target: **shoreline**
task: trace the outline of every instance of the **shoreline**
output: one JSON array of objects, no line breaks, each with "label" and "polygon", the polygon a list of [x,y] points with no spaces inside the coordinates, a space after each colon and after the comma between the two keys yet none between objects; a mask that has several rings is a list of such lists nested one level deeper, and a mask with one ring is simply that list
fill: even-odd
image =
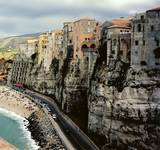
[{"label": "shoreline", "polygon": [[61,150],[66,150],[61,140],[52,125],[49,119],[44,112],[43,109],[36,104],[24,94],[21,93],[9,87],[5,86],[0,86],[0,108],[7,110],[16,114],[22,117],[28,121],[28,125],[25,126],[31,134],[31,138],[37,143],[37,146],[39,146],[38,150],[50,149],[55,148]]},{"label": "shoreline", "polygon": [[4,86],[0,86],[0,108],[3,108],[7,110],[15,113],[27,119],[31,114],[39,109],[38,106],[29,99],[24,95],[19,92],[15,91],[16,90],[9,88],[11,87]]},{"label": "shoreline", "polygon": [[[22,135],[22,138],[25,139],[26,145],[25,147],[28,149],[33,150],[38,150],[39,148],[38,144],[36,143],[35,139],[32,138],[31,133],[28,127],[29,125],[29,121],[25,118],[11,111],[9,111],[3,108],[0,108],[0,113],[4,116],[11,119],[11,120],[16,121],[19,127],[19,129]],[[15,143],[9,143],[11,144],[15,146],[16,146]],[[9,141],[11,140],[3,138],[6,140],[10,140]]]},{"label": "shoreline", "polygon": [[9,150],[18,150],[15,146],[9,143],[7,143],[9,142],[1,138],[0,139],[0,149],[6,150],[4,149]]},{"label": "shoreline", "polygon": [[[28,119],[31,115],[31,114],[39,109],[40,108],[24,95],[19,92],[14,90],[9,87],[5,86],[0,86],[0,110],[7,116],[15,119],[20,123],[20,127],[24,133],[25,137],[27,138],[29,142],[32,146],[31,147],[38,150],[39,149],[39,145],[38,145],[36,140],[31,136],[32,134],[28,127],[29,126],[29,122]],[[11,142],[10,144],[12,144]],[[3,137],[2,138],[3,140]]]}]

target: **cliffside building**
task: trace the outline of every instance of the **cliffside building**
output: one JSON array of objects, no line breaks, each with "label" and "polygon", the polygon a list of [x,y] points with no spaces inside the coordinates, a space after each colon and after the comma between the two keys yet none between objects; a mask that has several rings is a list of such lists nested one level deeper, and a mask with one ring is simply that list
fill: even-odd
[{"label": "cliffside building", "polygon": [[47,48],[48,40],[48,34],[50,33],[46,32],[44,33],[43,33],[40,35],[38,41],[39,39],[38,46],[38,63],[39,65],[44,62],[44,58],[45,52]]},{"label": "cliffside building", "polygon": [[86,18],[78,20],[73,23],[73,41],[74,57],[73,55],[74,60],[81,59],[83,59],[84,53],[90,51],[96,51],[99,45],[99,24],[96,20],[88,18]]},{"label": "cliffside building", "polygon": [[53,59],[55,58],[58,59],[63,58],[63,49],[62,45],[63,41],[63,31],[61,30],[57,30],[59,29],[55,30],[51,32],[48,33],[46,48],[44,48],[44,67],[46,72],[48,72]]},{"label": "cliffside building", "polygon": [[132,21],[132,32],[131,59],[131,65],[136,67],[144,67],[146,66],[151,68],[155,68],[160,67],[160,7],[157,8],[148,10],[146,12],[135,15]]},{"label": "cliffside building", "polygon": [[111,21],[111,26],[108,26],[106,33],[107,35],[106,39],[107,43],[106,42],[107,48],[107,64],[108,66],[110,62],[114,60],[120,59],[125,62],[129,62],[130,58],[131,40],[131,24],[130,19],[126,18],[118,18],[120,19],[115,19]]},{"label": "cliffside building", "polygon": [[38,52],[38,41],[39,43],[38,39],[31,39],[33,40],[28,40],[27,43],[28,46],[27,57],[30,57],[34,54]]},{"label": "cliffside building", "polygon": [[63,58],[65,58],[72,59],[73,57],[73,22],[65,22],[63,26],[63,50],[64,50],[63,54]]}]

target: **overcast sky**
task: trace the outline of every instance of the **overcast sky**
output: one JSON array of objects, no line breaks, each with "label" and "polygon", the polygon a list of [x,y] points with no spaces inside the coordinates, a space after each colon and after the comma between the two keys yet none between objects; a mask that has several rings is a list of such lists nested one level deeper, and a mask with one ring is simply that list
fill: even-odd
[{"label": "overcast sky", "polygon": [[160,4],[160,0],[0,0],[0,37],[10,36],[11,35],[18,35],[31,33],[35,33],[39,32],[58,28],[62,27],[64,21],[69,21],[76,18],[89,16],[94,18],[102,22],[109,19],[124,16],[129,16],[137,12],[145,11],[147,9],[152,8]]}]

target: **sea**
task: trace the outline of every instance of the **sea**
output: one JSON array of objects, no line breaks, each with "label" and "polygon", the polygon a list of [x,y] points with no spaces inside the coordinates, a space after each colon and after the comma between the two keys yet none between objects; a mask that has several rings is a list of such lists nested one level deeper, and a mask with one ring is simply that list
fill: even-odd
[{"label": "sea", "polygon": [[27,128],[28,122],[26,119],[18,115],[13,112],[0,108],[0,138],[1,138],[7,141],[11,144],[15,146],[19,149],[17,150],[38,150],[39,147],[38,146],[36,142],[31,138],[31,134]]}]

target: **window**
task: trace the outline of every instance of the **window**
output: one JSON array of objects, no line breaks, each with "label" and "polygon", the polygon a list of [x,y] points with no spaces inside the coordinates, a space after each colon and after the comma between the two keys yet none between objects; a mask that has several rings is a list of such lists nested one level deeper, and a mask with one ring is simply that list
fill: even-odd
[{"label": "window", "polygon": [[145,28],[143,24],[143,33],[145,30]]},{"label": "window", "polygon": [[151,31],[154,31],[154,27],[155,26],[151,25]]},{"label": "window", "polygon": [[159,42],[160,44],[159,40],[156,40],[156,46],[159,46]]},{"label": "window", "polygon": [[137,39],[135,42],[136,47],[138,44],[139,46],[139,41]]},{"label": "window", "polygon": [[70,40],[69,42],[71,45],[72,41],[72,40]]},{"label": "window", "polygon": [[141,32],[141,24],[138,24],[137,29],[138,32]]},{"label": "window", "polygon": [[115,51],[113,50],[112,49],[111,54],[115,54]]},{"label": "window", "polygon": [[144,16],[142,14],[141,19],[142,20],[144,20]]},{"label": "window", "polygon": [[143,40],[143,45],[145,45],[145,40]]}]

